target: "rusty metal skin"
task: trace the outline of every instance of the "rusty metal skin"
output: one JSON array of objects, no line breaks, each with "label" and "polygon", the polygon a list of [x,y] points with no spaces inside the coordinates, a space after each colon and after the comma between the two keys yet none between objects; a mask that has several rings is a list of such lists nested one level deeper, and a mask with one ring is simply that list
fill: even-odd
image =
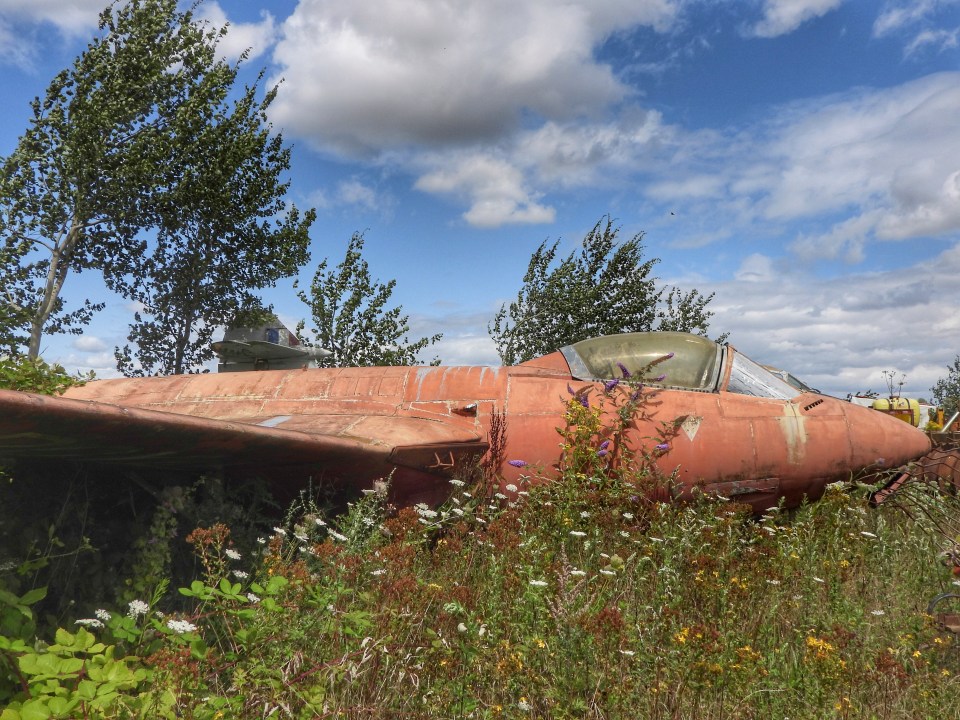
[{"label": "rusty metal skin", "polygon": [[[61,399],[0,390],[0,458],[70,459],[135,466],[160,466],[264,472],[296,488],[312,478],[366,487],[391,473],[394,502],[441,502],[449,493],[449,478],[487,451],[493,416],[503,414],[507,423],[500,490],[536,472],[507,465],[508,460],[524,460],[546,477],[553,473],[559,454],[556,428],[561,425],[569,388],[591,387],[593,399],[602,394],[603,382],[574,378],[560,352],[514,367],[385,367],[283,370],[97,381],[68,391]],[[893,468],[928,452],[931,443],[922,432],[886,415],[825,396],[807,393],[784,400],[727,392],[731,367],[720,368],[715,392],[651,386],[644,389],[651,416],[638,423],[631,440],[638,446],[655,442],[662,423],[682,419],[658,465],[667,476],[676,472],[675,498],[690,498],[696,489],[737,499],[762,510],[782,500],[789,508],[821,495],[827,483],[848,479],[852,473]],[[729,361],[736,351],[724,350]]]}]

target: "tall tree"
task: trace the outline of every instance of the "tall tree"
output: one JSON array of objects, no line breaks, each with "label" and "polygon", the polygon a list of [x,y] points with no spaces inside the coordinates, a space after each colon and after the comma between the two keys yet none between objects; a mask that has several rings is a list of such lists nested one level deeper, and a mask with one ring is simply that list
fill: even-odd
[{"label": "tall tree", "polygon": [[206,100],[211,111],[201,124],[198,117],[187,117],[188,124],[178,133],[186,139],[179,148],[183,172],[170,193],[176,208],[163,217],[146,261],[112,283],[115,288],[141,304],[127,339],[136,345],[135,353],[129,345],[116,351],[119,369],[126,375],[195,373],[214,354],[210,346],[215,328],[238,322],[238,315],[262,308],[259,300],[252,292],[293,274],[308,261],[309,228],[315,217],[313,209],[301,216],[293,205],[288,211],[283,200],[289,184],[282,181],[281,174],[289,168],[290,153],[280,134],[272,136],[265,112],[275,96],[275,87],[258,103],[255,84],[232,106],[227,107],[226,94],[233,82],[221,84],[219,94]]},{"label": "tall tree", "polygon": [[532,255],[516,301],[502,306],[488,327],[502,361],[508,365],[518,364],[586,338],[610,334],[658,329],[705,333],[712,313],[705,309],[714,295],[703,296],[696,290],[685,293],[676,288],[658,287],[656,277],[651,274],[659,259],[643,259],[642,233],[621,244],[616,241],[619,231],[609,216],[600,220],[585,237],[580,250],[555,264],[559,241],[549,245],[545,240]]},{"label": "tall tree", "polygon": [[[328,270],[328,262],[325,258],[318,266],[312,282],[309,295],[301,291],[298,296],[311,308],[314,338],[310,342],[331,351],[332,355],[323,361],[324,365],[337,367],[360,366],[412,365],[417,363],[417,355],[443,336],[438,334],[411,342],[407,336],[410,330],[408,316],[402,314],[402,307],[387,308],[396,282],[392,280],[385,284],[371,278],[367,262],[362,257],[364,236],[355,232],[348,246],[344,261],[333,270]],[[298,332],[306,325],[300,322]]]},{"label": "tall tree", "polygon": [[3,288],[2,341],[13,348],[25,343],[30,357],[37,357],[43,333],[78,332],[100,306],[89,302],[80,308],[66,309],[60,293],[69,274],[90,269],[102,272],[107,283],[123,287],[122,278],[141,274],[147,245],[142,230],[164,226],[165,217],[176,210],[174,191],[186,171],[192,140],[185,132],[199,128],[216,113],[222,92],[234,81],[235,67],[216,59],[215,47],[224,31],[194,22],[192,11],[178,12],[176,0],[130,0],[111,5],[100,15],[99,34],[73,64],[53,78],[43,98],[33,100],[31,123],[11,155],[2,161],[0,189],[0,284]]},{"label": "tall tree", "polygon": [[952,366],[947,367],[947,376],[939,379],[931,390],[935,403],[943,409],[947,419],[960,408],[960,354],[955,359]]}]

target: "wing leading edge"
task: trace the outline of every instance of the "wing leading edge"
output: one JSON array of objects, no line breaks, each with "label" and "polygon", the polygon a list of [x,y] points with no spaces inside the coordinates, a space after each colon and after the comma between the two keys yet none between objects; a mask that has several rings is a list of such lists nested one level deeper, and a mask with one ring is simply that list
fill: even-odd
[{"label": "wing leading edge", "polygon": [[[0,458],[30,458],[46,461],[69,460],[142,467],[175,467],[205,470],[221,467],[272,467],[317,465],[323,472],[366,480],[382,477],[398,466],[433,475],[447,476],[452,468],[447,458],[458,460],[485,452],[488,445],[475,434],[432,421],[420,420],[436,427],[426,443],[402,443],[406,434],[377,433],[375,429],[388,427],[392,418],[378,418],[365,437],[356,432],[349,436],[328,433],[306,432],[260,424],[226,421],[91,401],[0,390]],[[395,418],[401,424],[419,420],[414,418]]]}]

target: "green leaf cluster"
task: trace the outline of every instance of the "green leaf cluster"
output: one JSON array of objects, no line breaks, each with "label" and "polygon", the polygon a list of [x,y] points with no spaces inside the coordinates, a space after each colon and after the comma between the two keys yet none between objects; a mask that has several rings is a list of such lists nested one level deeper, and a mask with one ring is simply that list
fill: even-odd
[{"label": "green leaf cluster", "polygon": [[[396,366],[416,364],[419,353],[442,338],[441,333],[410,342],[408,335],[410,331],[409,316],[403,314],[402,306],[389,307],[396,280],[382,283],[372,278],[367,262],[362,258],[364,239],[362,233],[354,233],[348,246],[344,260],[334,269],[328,271],[328,260],[324,259],[318,266],[308,294],[301,291],[298,296],[311,309],[314,339],[308,342],[331,351],[332,355],[324,360],[323,364],[334,367],[365,366]],[[300,322],[298,332],[306,325]]]},{"label": "green leaf cluster", "polygon": [[31,359],[22,355],[2,355],[0,359],[0,388],[51,395],[59,395],[71,387],[82,384],[94,378],[92,372],[87,376],[77,376],[67,373],[63,367],[58,364],[51,365],[39,358]]},{"label": "green leaf cluster", "polygon": [[943,410],[947,419],[960,408],[960,355],[956,356],[952,365],[947,367],[947,375],[939,379],[931,389],[934,400]]},{"label": "green leaf cluster", "polygon": [[197,3],[182,12],[176,0],[132,0],[110,5],[100,16],[99,33],[70,67],[55,75],[42,98],[33,100],[31,122],[12,153],[0,163],[0,346],[14,350],[26,345],[28,356],[36,359],[44,333],[77,333],[104,304],[87,302],[77,308],[66,308],[61,292],[69,275],[85,270],[101,273],[108,287],[143,305],[129,338],[144,352],[140,364],[122,352],[123,367],[147,373],[182,371],[202,361],[209,330],[250,302],[249,289],[268,286],[306,262],[307,230],[314,216],[283,205],[287,185],[278,178],[290,163],[281,136],[271,136],[265,113],[277,89],[257,100],[260,79],[231,102],[238,66],[217,58],[217,44],[227,30],[194,20]]},{"label": "green leaf cluster", "polygon": [[502,306],[488,327],[502,361],[508,365],[518,364],[587,338],[620,333],[660,330],[706,333],[712,312],[705,310],[713,295],[703,296],[696,290],[685,293],[676,288],[660,287],[651,272],[660,259],[643,259],[642,233],[623,243],[618,242],[619,229],[609,216],[600,220],[584,238],[581,249],[558,261],[559,240],[549,245],[545,240],[532,255],[516,301]]}]

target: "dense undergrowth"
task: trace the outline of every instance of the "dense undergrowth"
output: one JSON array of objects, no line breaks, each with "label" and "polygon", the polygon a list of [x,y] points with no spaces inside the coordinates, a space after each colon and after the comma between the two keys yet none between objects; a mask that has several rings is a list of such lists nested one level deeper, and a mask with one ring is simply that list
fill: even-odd
[{"label": "dense undergrowth", "polygon": [[[341,516],[328,517],[308,501],[250,545],[235,541],[224,523],[197,528],[186,538],[197,559],[197,577],[176,593],[161,579],[150,592],[69,623],[50,636],[36,638],[30,607],[42,590],[0,596],[0,718],[523,718],[871,718],[946,717],[960,704],[960,659],[952,637],[923,612],[930,597],[953,588],[951,574],[937,560],[941,537],[925,513],[904,514],[895,507],[870,508],[864,494],[833,486],[822,500],[791,513],[772,507],[762,518],[727,500],[709,497],[683,506],[649,500],[668,479],[657,476],[642,449],[622,446],[622,432],[645,401],[626,383],[602,398],[619,410],[610,426],[595,400],[578,393],[569,402],[560,479],[491,493],[488,480],[452,481],[450,501],[440,508],[391,509],[383,486],[363,497]],[[670,425],[650,443],[653,452],[668,452]]]}]

